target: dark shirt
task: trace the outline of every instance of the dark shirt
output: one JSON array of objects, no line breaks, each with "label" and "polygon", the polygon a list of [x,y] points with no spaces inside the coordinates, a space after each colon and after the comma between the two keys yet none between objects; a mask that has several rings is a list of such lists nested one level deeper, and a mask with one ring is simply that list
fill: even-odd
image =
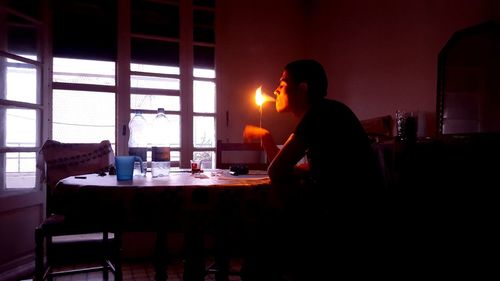
[{"label": "dark shirt", "polygon": [[295,130],[294,135],[306,143],[306,153],[310,169],[310,178],[312,183],[333,188],[337,191],[347,191],[351,192],[378,189],[382,184],[377,162],[368,137],[357,117],[346,105],[338,101],[326,99],[322,99],[313,104],[300,121]]}]

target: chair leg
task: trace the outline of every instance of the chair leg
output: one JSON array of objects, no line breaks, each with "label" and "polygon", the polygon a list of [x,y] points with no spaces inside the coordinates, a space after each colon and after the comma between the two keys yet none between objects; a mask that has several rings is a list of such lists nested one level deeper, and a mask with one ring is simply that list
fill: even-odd
[{"label": "chair leg", "polygon": [[[53,279],[51,266],[53,261],[52,258],[52,237],[46,234],[40,226],[35,229],[35,266],[34,281],[52,281]],[[103,241],[101,250],[103,255],[102,271],[103,275],[103,280],[109,280],[109,272],[111,269],[114,273],[114,281],[122,281],[123,278],[122,273],[121,259],[122,235],[120,232],[115,232],[115,237],[113,240],[109,239],[109,232],[103,232]],[[60,274],[65,274],[62,272],[57,272]]]},{"label": "chair leg", "polygon": [[103,268],[102,272],[103,276],[103,280],[108,280],[109,278],[109,273],[110,265],[108,264],[109,256],[108,254],[109,250],[109,235],[106,231],[102,233],[102,247],[101,249],[103,258],[102,263],[102,268]]},{"label": "chair leg", "polygon": [[121,261],[122,254],[122,233],[119,231],[115,231],[114,233],[113,250],[111,254],[114,262],[114,273],[115,281],[122,281],[123,277],[122,272],[122,259]]},{"label": "chair leg", "polygon": [[35,229],[35,272],[34,281],[43,281],[45,273],[44,258],[44,235],[43,230],[40,226]]},{"label": "chair leg", "polygon": [[54,255],[53,243],[52,239],[53,237],[44,233],[44,238],[46,253],[46,261],[44,277],[45,278],[49,281],[53,281],[52,268],[53,270],[54,259],[53,255]]}]

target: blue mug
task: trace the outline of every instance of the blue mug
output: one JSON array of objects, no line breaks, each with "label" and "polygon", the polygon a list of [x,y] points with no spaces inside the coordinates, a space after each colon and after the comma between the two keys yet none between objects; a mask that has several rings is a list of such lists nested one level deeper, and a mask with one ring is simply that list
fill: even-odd
[{"label": "blue mug", "polygon": [[[123,181],[132,180],[133,176],[134,164],[135,160],[142,164],[142,160],[140,157],[136,156],[115,156],[115,163],[117,180],[119,181]],[[141,164],[141,173],[143,172],[143,168]]]}]

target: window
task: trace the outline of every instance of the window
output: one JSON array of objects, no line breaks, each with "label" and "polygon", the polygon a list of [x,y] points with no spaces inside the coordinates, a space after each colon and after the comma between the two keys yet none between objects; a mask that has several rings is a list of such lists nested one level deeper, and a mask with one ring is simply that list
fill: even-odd
[{"label": "window", "polygon": [[26,190],[33,190],[37,186],[36,155],[40,145],[43,109],[41,95],[42,65],[38,43],[40,39],[42,26],[40,21],[33,14],[33,9],[36,5],[29,7],[18,2],[10,2],[5,5],[0,5],[0,39],[1,43],[0,51],[0,100],[0,195],[7,191]]},{"label": "window", "polygon": [[[215,76],[215,72],[207,69],[195,69],[194,74],[195,78],[193,86],[193,144],[194,146],[193,159],[203,161],[203,168],[215,168],[215,153],[211,148],[216,147],[215,120],[216,107],[215,103],[216,99]],[[197,80],[202,78],[209,78],[206,80]]]},{"label": "window", "polygon": [[215,5],[215,1],[199,0],[194,0],[194,6],[192,14],[193,20],[193,61],[194,65],[193,74],[193,144],[194,148],[193,155],[193,159],[203,161],[202,168],[215,168],[216,129],[216,87],[215,64],[215,15],[214,11]]},{"label": "window", "polygon": [[[158,108],[164,108],[170,123],[169,128],[172,166],[189,167],[191,159],[204,159],[204,168],[215,167],[216,114],[215,39],[215,1],[184,0],[172,1],[131,0],[119,1],[76,0],[54,0],[53,118],[53,139],[68,142],[97,142],[108,138],[114,146],[115,154],[126,154],[128,135],[127,124],[135,111],[140,110],[148,122],[152,121]],[[118,13],[124,10],[131,13]],[[91,17],[90,26],[81,22],[89,23]],[[107,44],[100,44],[103,39]],[[115,38],[112,43],[109,38]]]},{"label": "window", "polygon": [[116,118],[117,114],[116,101],[117,97],[116,84],[116,25],[117,13],[115,0],[100,1],[94,0],[53,0],[53,42],[52,105],[52,131],[51,138],[55,141],[81,143],[93,143],[108,139],[116,152]]},{"label": "window", "polygon": [[109,140],[115,150],[115,120],[116,116],[115,107],[115,63],[106,61],[60,58],[55,57],[53,61],[53,68],[52,121],[52,139],[62,142],[85,143],[99,142],[103,140]]},{"label": "window", "polygon": [[[131,83],[130,112],[139,110],[150,124],[158,108],[165,108],[170,122],[172,163],[179,164],[183,167],[188,167],[191,159],[203,160],[204,168],[215,168],[216,129],[215,125],[216,105],[215,107],[216,90],[214,54],[215,39],[214,30],[215,5],[213,1],[179,1],[156,1],[134,0],[131,4],[132,11],[130,40],[131,44],[130,61]],[[193,38],[183,45],[180,41],[185,38]],[[191,34],[182,33],[181,30],[189,30]],[[197,36],[201,33],[208,34],[208,36]],[[192,9],[186,11],[186,4]],[[192,62],[186,65],[185,61]]]}]

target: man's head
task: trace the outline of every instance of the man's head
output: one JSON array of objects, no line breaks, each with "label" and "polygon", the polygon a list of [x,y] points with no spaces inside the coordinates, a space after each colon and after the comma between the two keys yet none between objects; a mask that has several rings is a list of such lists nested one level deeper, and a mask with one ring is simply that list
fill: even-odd
[{"label": "man's head", "polygon": [[328,83],[326,73],[322,65],[318,62],[314,60],[308,59],[298,60],[291,62],[285,66],[284,70],[288,73],[288,77],[294,84],[306,83],[308,88],[308,94],[311,100],[319,99],[326,96]]},{"label": "man's head", "polygon": [[328,83],[326,74],[322,65],[314,60],[306,59],[304,60],[298,60],[291,62],[285,66],[284,70],[280,79],[280,83],[274,92],[277,97],[276,102],[276,110],[279,112],[285,112],[290,111],[296,113],[302,111],[303,108],[308,106],[316,100],[318,100],[326,96]]}]

